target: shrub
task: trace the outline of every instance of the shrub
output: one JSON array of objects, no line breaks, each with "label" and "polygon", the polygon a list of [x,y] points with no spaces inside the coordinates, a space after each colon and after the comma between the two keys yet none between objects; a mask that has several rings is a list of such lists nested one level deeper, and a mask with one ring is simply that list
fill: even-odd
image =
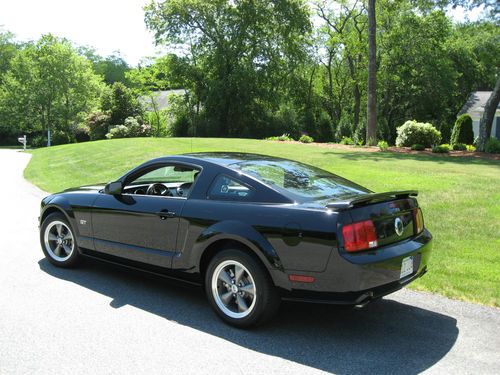
[{"label": "shrub", "polygon": [[414,144],[411,146],[411,150],[420,151],[421,151],[425,150],[425,146],[421,144]]},{"label": "shrub", "polygon": [[387,151],[389,147],[388,143],[386,141],[380,140],[382,141],[379,141],[377,145],[381,151]]},{"label": "shrub", "polygon": [[148,124],[143,124],[141,117],[127,117],[123,125],[119,125],[112,128],[109,133],[106,134],[106,138],[111,139],[115,138],[138,137],[146,137],[151,136],[151,126]]},{"label": "shrub", "polygon": [[299,116],[294,106],[287,104],[282,104],[274,115],[275,131],[283,131],[287,134],[297,137],[300,133],[300,127]]},{"label": "shrub", "polygon": [[38,135],[36,136],[35,136],[31,139],[30,146],[33,148],[38,148],[47,146],[47,140],[45,135]]},{"label": "shrub", "polygon": [[421,123],[414,121],[408,121],[397,129],[397,134],[396,145],[399,147],[408,147],[414,144],[421,144],[427,147],[437,144],[441,141],[441,133],[433,126],[429,123]]},{"label": "shrub", "polygon": [[489,138],[487,142],[485,147],[485,151],[488,153],[500,153],[500,140],[499,140],[495,138]]},{"label": "shrub", "polygon": [[147,137],[151,136],[151,126],[148,124],[144,124],[141,118],[139,117],[129,117],[125,119],[124,124],[128,129],[129,131],[129,137]]},{"label": "shrub", "polygon": [[452,132],[450,141],[452,145],[460,143],[465,144],[472,144],[474,140],[474,136],[472,122],[472,118],[468,114],[464,114],[459,116],[456,121]]},{"label": "shrub", "polygon": [[189,135],[189,130],[191,123],[188,115],[186,114],[182,114],[175,118],[171,125],[170,131],[173,137],[185,137]]},{"label": "shrub", "polygon": [[446,122],[442,122],[435,126],[437,130],[441,133],[441,141],[448,140],[451,138],[452,131],[454,126],[454,124],[450,124],[449,122],[445,121]]},{"label": "shrub", "polygon": [[85,142],[90,140],[90,130],[88,126],[84,123],[81,123],[76,125],[71,128],[71,131],[76,142]]},{"label": "shrub", "polygon": [[473,145],[466,145],[466,150],[470,152],[474,152],[476,149],[477,148]]},{"label": "shrub", "polygon": [[145,122],[151,125],[152,130],[152,134],[156,137],[164,137],[168,136],[168,124],[167,126],[168,115],[166,109],[155,112],[151,111],[144,114]]},{"label": "shrub", "polygon": [[51,133],[51,145],[59,145],[71,143],[71,138],[69,134],[61,130],[56,130]]},{"label": "shrub", "polygon": [[125,138],[129,137],[129,129],[124,125],[117,125],[111,129],[109,133],[106,134],[106,138],[108,139]]},{"label": "shrub", "polygon": [[309,136],[304,134],[305,135],[303,135],[299,138],[299,142],[305,143],[309,143],[314,142],[314,139],[313,138]]},{"label": "shrub", "polygon": [[352,138],[348,137],[342,137],[341,142],[340,140],[340,144],[347,145],[354,145],[355,143]]},{"label": "shrub", "polygon": [[274,136],[266,138],[266,140],[280,141],[284,142],[285,141],[294,141],[294,139],[287,133],[285,133],[280,136]]},{"label": "shrub", "polygon": [[85,125],[89,128],[89,134],[90,140],[95,140],[104,139],[108,131],[110,124],[110,118],[109,114],[103,112],[97,111],[98,112],[93,112],[88,115],[85,121]]},{"label": "shrub", "polygon": [[452,150],[459,151],[463,151],[467,150],[467,148],[466,144],[460,143],[455,143],[457,144],[453,144],[452,148],[454,149]]},{"label": "shrub", "polygon": [[280,141],[294,141],[294,139],[289,135],[291,134],[285,133],[283,134],[277,138],[279,142]]},{"label": "shrub", "polygon": [[442,144],[438,146],[433,146],[432,148],[432,152],[435,153],[447,153],[450,151],[451,147],[449,144]]}]

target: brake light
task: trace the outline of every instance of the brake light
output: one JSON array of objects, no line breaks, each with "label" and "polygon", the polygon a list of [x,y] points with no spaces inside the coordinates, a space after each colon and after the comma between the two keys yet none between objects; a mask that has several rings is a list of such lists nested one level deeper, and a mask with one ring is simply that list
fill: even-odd
[{"label": "brake light", "polygon": [[344,241],[344,247],[346,251],[350,252],[354,252],[368,249],[373,248],[378,246],[377,236],[374,224],[372,220],[367,220],[361,222],[345,225],[342,228],[342,233]]},{"label": "brake light", "polygon": [[415,234],[418,234],[422,232],[424,228],[423,214],[420,208],[416,208],[414,211],[415,224],[416,232]]}]

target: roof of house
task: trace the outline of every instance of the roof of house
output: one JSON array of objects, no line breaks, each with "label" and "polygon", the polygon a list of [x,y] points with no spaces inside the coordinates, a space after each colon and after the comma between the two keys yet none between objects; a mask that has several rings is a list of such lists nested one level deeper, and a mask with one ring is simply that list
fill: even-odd
[{"label": "roof of house", "polygon": [[[470,115],[481,115],[484,111],[484,107],[489,98],[493,91],[475,91],[470,94],[467,100],[461,109],[458,114],[459,115],[466,113]],[[498,111],[500,108],[500,103],[496,110]]]},{"label": "roof of house", "polygon": [[169,96],[174,95],[172,94],[179,95],[184,95],[187,91],[183,89],[173,89],[171,90],[155,91],[150,93],[149,95],[144,95],[139,97],[140,102],[151,110],[152,108],[151,102],[153,99],[157,106],[161,110],[167,108],[169,105]]}]

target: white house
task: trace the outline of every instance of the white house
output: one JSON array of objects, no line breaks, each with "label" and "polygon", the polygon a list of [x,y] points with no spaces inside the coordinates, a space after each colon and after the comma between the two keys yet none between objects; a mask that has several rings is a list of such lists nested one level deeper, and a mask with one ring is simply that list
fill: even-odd
[{"label": "white house", "polygon": [[[471,93],[468,98],[466,102],[458,114],[459,115],[465,114],[465,113],[470,115],[473,121],[473,125],[474,137],[478,137],[479,133],[479,125],[480,119],[484,111],[484,107],[492,92],[490,91],[477,91]],[[496,137],[494,138],[500,139],[500,104],[496,110],[495,116],[493,122],[491,132],[491,137]]]}]

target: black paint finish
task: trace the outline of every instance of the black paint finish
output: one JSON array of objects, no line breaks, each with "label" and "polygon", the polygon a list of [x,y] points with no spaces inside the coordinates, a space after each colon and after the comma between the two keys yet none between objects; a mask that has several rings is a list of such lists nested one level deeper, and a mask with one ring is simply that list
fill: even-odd
[{"label": "black paint finish", "polygon": [[[187,197],[138,195],[125,193],[114,195],[104,193],[104,185],[88,186],[68,190],[44,198],[41,204],[40,222],[54,210],[62,211],[71,223],[83,254],[195,283],[202,284],[204,268],[215,253],[225,247],[239,247],[251,253],[263,263],[284,298],[333,303],[359,304],[396,290],[425,273],[433,239],[427,229],[415,236],[412,210],[418,207],[417,200],[409,195],[377,195],[377,202],[368,201],[354,207],[343,201],[344,209],[333,210],[332,200],[319,200],[303,199],[230,167],[234,163],[261,158],[279,163],[282,159],[250,154],[211,153],[179,155],[150,160],[117,179],[125,186],[146,170],[169,165],[196,169],[200,171]],[[343,249],[342,226],[349,223],[372,219],[381,237],[378,248],[356,253],[348,253]],[[214,179],[221,174],[236,179],[253,190],[251,201],[234,201],[210,199],[208,192]],[[414,256],[414,273],[400,280],[402,258]],[[314,276],[314,283],[290,282],[288,274]],[[404,235],[397,237],[391,225],[398,216],[404,221]],[[360,187],[362,194],[371,194],[369,190]]]}]

